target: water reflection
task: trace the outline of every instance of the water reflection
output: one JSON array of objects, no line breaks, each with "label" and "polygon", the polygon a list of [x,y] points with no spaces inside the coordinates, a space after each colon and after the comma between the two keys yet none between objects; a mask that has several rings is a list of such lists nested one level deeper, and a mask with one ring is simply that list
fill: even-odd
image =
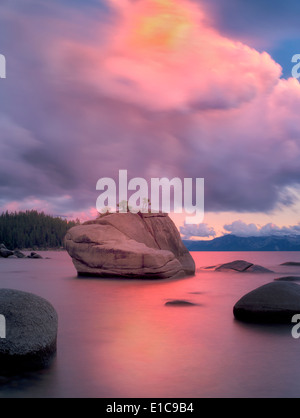
[{"label": "water reflection", "polygon": [[[75,270],[67,254],[53,253],[50,260],[42,260],[38,263],[34,260],[7,260],[1,264],[1,286],[32,292],[46,298],[53,304],[59,315],[59,329],[57,358],[49,370],[2,382],[0,389],[0,397],[212,397],[300,396],[300,367],[298,359],[300,341],[292,338],[290,326],[255,325],[238,322],[233,318],[233,305],[246,293],[275,279],[280,262],[295,258],[295,254],[273,254],[193,253],[197,266],[213,265],[243,258],[276,271],[274,275],[237,274],[202,272],[191,278],[144,282],[132,280],[77,279]],[[190,307],[166,307],[165,302],[171,299],[184,299],[196,304]]]}]

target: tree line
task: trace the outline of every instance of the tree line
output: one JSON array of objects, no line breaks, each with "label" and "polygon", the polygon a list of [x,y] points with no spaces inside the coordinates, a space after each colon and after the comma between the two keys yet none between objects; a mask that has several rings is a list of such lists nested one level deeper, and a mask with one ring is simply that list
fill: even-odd
[{"label": "tree line", "polygon": [[32,211],[18,212],[13,213],[5,212],[0,215],[0,244],[3,243],[7,248],[12,249],[39,248],[58,248],[64,245],[63,240],[68,230],[72,227],[80,223],[78,219],[75,221],[70,221],[48,215],[43,212],[40,213],[33,210]]}]

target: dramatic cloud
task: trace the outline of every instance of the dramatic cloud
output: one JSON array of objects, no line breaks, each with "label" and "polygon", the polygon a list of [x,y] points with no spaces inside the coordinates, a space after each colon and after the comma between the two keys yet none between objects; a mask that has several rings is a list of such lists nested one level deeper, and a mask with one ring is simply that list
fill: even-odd
[{"label": "dramatic cloud", "polygon": [[236,221],[229,225],[225,225],[224,229],[234,235],[242,237],[257,236],[279,236],[296,235],[300,235],[300,223],[297,225],[285,227],[279,227],[271,223],[265,225],[260,227],[252,223],[248,225],[240,220]]},{"label": "dramatic cloud", "polygon": [[271,5],[270,0],[254,0],[250,1],[240,0],[193,0],[196,2],[203,4],[210,18],[223,34],[232,38],[237,39],[261,51],[266,49],[272,56],[283,68],[283,76],[286,78],[291,77],[291,57],[299,51],[300,35],[298,18],[300,11],[300,4],[298,0],[274,0]]},{"label": "dramatic cloud", "polygon": [[64,77],[74,77],[74,81],[78,82],[78,70],[82,79],[99,94],[107,96],[154,111],[196,111],[233,109],[250,102],[256,97],[270,92],[277,83],[282,69],[265,53],[261,54],[243,44],[223,37],[215,30],[207,25],[202,12],[188,1],[175,2],[171,0],[145,0],[141,2],[123,3],[118,9],[120,14],[114,27],[106,32],[107,41],[104,47],[67,40],[60,45],[55,62]]},{"label": "dramatic cloud", "polygon": [[180,227],[180,231],[183,237],[183,239],[189,239],[193,237],[215,237],[216,235],[214,228],[210,227],[206,224],[202,223],[203,224],[193,225],[186,225],[186,224],[182,227]]},{"label": "dramatic cloud", "polygon": [[230,36],[251,40],[257,45],[264,46],[272,44],[276,41],[277,43],[285,39],[295,37],[299,37],[299,25],[298,18],[300,11],[300,3],[296,0],[273,0],[271,7],[269,0],[253,0],[249,3],[244,0],[194,0],[195,2],[205,6],[207,11],[211,14],[215,23],[222,32]]},{"label": "dramatic cloud", "polygon": [[0,183],[1,208],[34,201],[56,213],[69,214],[94,208],[97,200],[96,183],[100,177],[117,177],[119,169],[127,169],[130,177],[205,178],[205,211],[269,212],[279,204],[292,205],[295,199],[289,190],[300,183],[300,134],[298,110],[300,106],[300,84],[295,79],[281,80],[281,68],[271,57],[220,33],[199,2],[162,0],[87,2],[58,2],[46,4],[33,0],[28,0],[22,8],[16,1],[0,4],[0,22],[2,34],[0,53],[6,54],[8,79],[0,81],[0,128],[1,132]]}]

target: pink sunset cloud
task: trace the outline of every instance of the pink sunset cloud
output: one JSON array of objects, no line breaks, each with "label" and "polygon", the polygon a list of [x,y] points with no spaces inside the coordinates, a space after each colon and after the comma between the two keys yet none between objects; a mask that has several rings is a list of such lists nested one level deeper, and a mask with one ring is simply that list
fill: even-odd
[{"label": "pink sunset cloud", "polygon": [[[281,74],[281,67],[266,53],[260,53],[244,44],[226,38],[208,24],[201,9],[188,1],[175,2],[171,1],[146,0],[142,2],[127,2],[126,7],[120,6],[118,2],[111,2],[116,5],[119,13],[112,25],[106,28],[106,42],[92,45],[69,40],[61,43],[58,47],[56,61],[62,66],[61,70],[64,74],[68,73],[71,78],[77,78],[79,69],[81,79],[96,92],[107,95],[112,98],[139,105],[151,110],[158,111],[179,110],[183,112],[191,110],[224,109],[236,108],[272,91]],[[75,74],[71,67],[77,68]]]},{"label": "pink sunset cloud", "polygon": [[[119,169],[127,169],[130,177],[180,177],[205,178],[205,211],[268,212],[281,204],[289,207],[296,200],[289,190],[300,183],[300,134],[297,110],[300,104],[300,86],[297,80],[281,78],[281,67],[265,52],[259,52],[245,44],[222,34],[202,7],[191,1],[152,0],[138,1],[109,0],[110,13],[88,16],[72,11],[72,23],[64,17],[64,5],[51,6],[51,12],[23,17],[17,6],[11,5],[11,11],[3,17],[8,27],[16,27],[22,43],[15,41],[13,36],[6,38],[14,64],[6,85],[6,103],[0,109],[0,123],[5,127],[4,150],[1,156],[1,208],[13,201],[24,202],[31,197],[47,202],[53,202],[53,211],[65,214],[87,212],[97,203],[96,182],[101,177],[117,177]],[[58,199],[67,194],[71,199]]]}]

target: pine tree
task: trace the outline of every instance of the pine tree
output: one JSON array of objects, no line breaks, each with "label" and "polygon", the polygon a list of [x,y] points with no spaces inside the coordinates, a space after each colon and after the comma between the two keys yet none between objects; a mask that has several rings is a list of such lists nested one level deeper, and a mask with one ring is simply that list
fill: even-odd
[{"label": "pine tree", "polygon": [[65,220],[32,210],[32,211],[8,213],[8,211],[0,215],[0,243],[3,243],[7,248],[12,249],[32,248],[36,247],[41,248],[57,248],[63,246],[63,240],[66,233],[70,228],[80,223],[78,219],[75,221],[69,221]]}]

